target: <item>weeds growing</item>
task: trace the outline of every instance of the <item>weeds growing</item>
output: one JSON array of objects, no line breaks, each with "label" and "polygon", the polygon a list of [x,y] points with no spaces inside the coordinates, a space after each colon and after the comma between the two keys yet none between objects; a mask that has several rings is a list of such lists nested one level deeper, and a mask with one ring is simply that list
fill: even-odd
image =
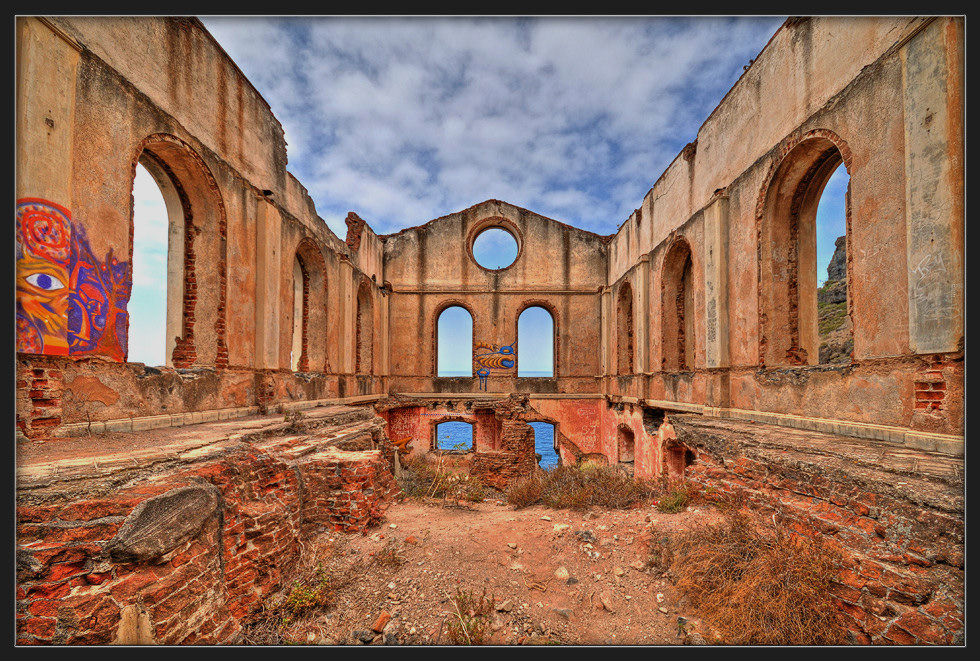
[{"label": "weeds growing", "polygon": [[698,528],[678,538],[655,538],[648,566],[669,566],[677,587],[685,593],[694,608],[719,631],[725,644],[746,645],[825,645],[842,644],[847,640],[838,608],[834,605],[829,590],[836,577],[840,556],[819,540],[788,536],[766,521],[737,512],[728,514],[724,525]]},{"label": "weeds growing", "polygon": [[452,643],[458,645],[479,645],[487,643],[492,633],[492,617],[495,606],[493,595],[487,595],[485,587],[479,596],[462,589],[458,588],[450,600],[454,610],[450,615],[447,621],[447,635]]},{"label": "weeds growing", "polygon": [[445,500],[461,500],[469,502],[479,502],[490,495],[491,490],[478,479],[466,473],[456,472],[444,467],[440,458],[438,462],[432,463],[422,458],[413,457],[407,460],[403,466],[402,474],[398,479],[398,483],[405,497],[420,498],[441,498]]},{"label": "weeds growing", "polygon": [[520,508],[540,503],[555,509],[585,509],[592,506],[620,509],[629,508],[656,495],[659,488],[655,482],[635,479],[618,467],[589,463],[578,466],[557,466],[549,470],[515,480],[506,492],[508,502]]}]

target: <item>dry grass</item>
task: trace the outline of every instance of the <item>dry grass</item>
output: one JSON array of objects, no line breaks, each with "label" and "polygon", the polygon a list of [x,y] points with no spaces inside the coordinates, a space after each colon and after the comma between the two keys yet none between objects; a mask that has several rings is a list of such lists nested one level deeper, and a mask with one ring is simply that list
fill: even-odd
[{"label": "dry grass", "polygon": [[720,633],[722,643],[739,645],[821,645],[844,644],[847,638],[838,611],[828,591],[835,578],[840,557],[819,540],[787,536],[776,527],[743,513],[730,513],[724,525],[699,528],[673,540],[656,537],[651,547],[651,566],[669,566],[677,587],[685,594],[699,614]]},{"label": "dry grass", "polygon": [[586,463],[580,466],[559,466],[514,481],[506,492],[508,502],[520,508],[539,503],[555,509],[583,509],[594,506],[616,509],[630,508],[654,496],[660,490],[656,484],[642,480],[636,480],[618,467]]},{"label": "dry grass", "polygon": [[410,457],[403,465],[403,470],[398,482],[404,496],[412,498],[441,498],[445,500],[480,502],[493,492],[477,478],[466,473],[452,470],[444,466],[441,458],[434,463],[420,457]]},{"label": "dry grass", "polygon": [[485,644],[492,634],[492,617],[494,612],[495,604],[493,596],[486,593],[486,588],[479,596],[457,587],[456,593],[450,599],[453,610],[446,623],[448,639],[455,645],[476,645]]},{"label": "dry grass", "polygon": [[243,627],[244,643],[250,645],[272,645],[295,644],[289,637],[290,628],[302,629],[304,621],[316,618],[335,607],[337,593],[348,585],[358,573],[350,572],[340,575],[328,571],[325,567],[334,552],[330,544],[317,539],[300,553],[300,560],[292,571],[292,579],[278,596],[267,600],[260,611]]}]

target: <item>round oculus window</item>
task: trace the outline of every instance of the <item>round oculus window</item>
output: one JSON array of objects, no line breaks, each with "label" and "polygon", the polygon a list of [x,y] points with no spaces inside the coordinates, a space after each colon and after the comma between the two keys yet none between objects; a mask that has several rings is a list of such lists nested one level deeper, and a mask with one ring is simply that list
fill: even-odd
[{"label": "round oculus window", "polygon": [[517,258],[519,252],[519,248],[516,238],[508,231],[499,227],[491,227],[479,233],[473,243],[472,251],[475,261],[484,268],[491,270],[498,270],[511,266]]}]

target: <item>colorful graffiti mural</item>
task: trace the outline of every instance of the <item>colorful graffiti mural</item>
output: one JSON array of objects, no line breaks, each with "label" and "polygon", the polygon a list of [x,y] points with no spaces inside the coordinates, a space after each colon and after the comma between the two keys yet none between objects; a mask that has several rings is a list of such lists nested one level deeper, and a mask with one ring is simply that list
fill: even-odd
[{"label": "colorful graffiti mural", "polygon": [[73,355],[96,354],[123,361],[126,356],[128,321],[127,304],[131,289],[131,277],[128,263],[115,258],[111,249],[101,262],[94,256],[82,227],[73,224],[68,210],[47,200],[25,197],[16,203],[16,220],[17,299],[16,307],[17,351],[49,355]]},{"label": "colorful graffiti mural", "polygon": [[[476,366],[476,373],[480,381],[480,389],[487,391],[487,381],[492,369],[509,369],[514,367],[516,355],[516,343],[500,346],[477,341],[474,345],[474,362]],[[481,350],[487,350],[483,353],[476,353]]]}]

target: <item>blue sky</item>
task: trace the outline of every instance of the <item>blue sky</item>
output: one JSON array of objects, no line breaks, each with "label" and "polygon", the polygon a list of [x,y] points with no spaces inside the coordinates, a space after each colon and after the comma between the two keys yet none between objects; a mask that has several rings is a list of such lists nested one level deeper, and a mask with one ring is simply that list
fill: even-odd
[{"label": "blue sky", "polygon": [[[487,199],[500,199],[601,235],[615,232],[728,91],[786,17],[726,17],[433,18],[201,17],[202,22],[264,97],[285,130],[289,170],[309,191],[318,213],[341,239],[346,235],[346,212],[356,211],[379,234],[391,233],[466,208]],[[139,275],[144,258],[134,253],[134,288],[141,277],[148,285],[135,291],[131,308],[130,361],[162,364],[162,321],[143,322],[165,307],[160,276]],[[143,360],[145,345],[160,346],[158,358]],[[166,246],[165,238],[150,245]]]}]

